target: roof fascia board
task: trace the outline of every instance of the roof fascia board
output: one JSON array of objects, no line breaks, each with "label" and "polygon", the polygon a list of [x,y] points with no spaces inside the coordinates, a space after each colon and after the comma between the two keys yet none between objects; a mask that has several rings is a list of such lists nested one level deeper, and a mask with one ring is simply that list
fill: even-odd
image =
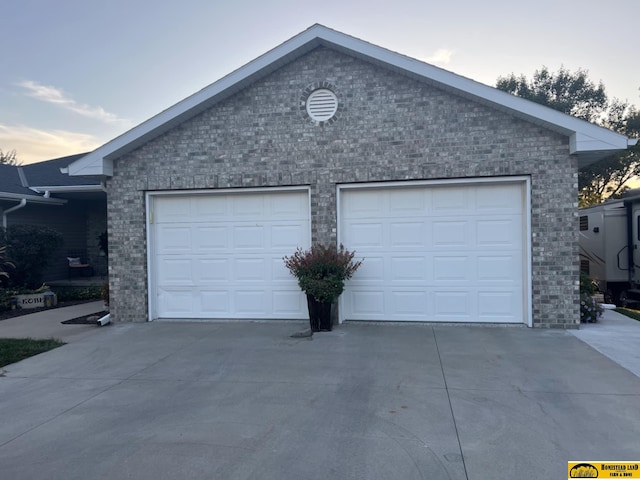
[{"label": "roof fascia board", "polygon": [[26,199],[28,203],[35,203],[57,205],[62,205],[67,203],[67,200],[62,199],[46,198],[39,196],[33,195],[11,194],[13,193],[0,192],[0,200],[4,200],[17,201],[24,199]]},{"label": "roof fascia board", "polygon": [[518,97],[451,72],[378,46],[320,25],[314,25],[238,69],[146,121],[69,165],[68,171],[71,176],[113,176],[113,159],[129,152],[186,120],[209,108],[219,101],[246,87],[248,84],[321,45],[326,46],[367,61],[387,67],[421,81],[426,81],[462,96],[481,102],[570,137],[575,136],[571,153],[576,154],[598,151],[625,150],[629,143],[625,136],[525,99]]},{"label": "roof fascia board", "polygon": [[43,193],[47,192],[54,193],[63,193],[86,192],[102,192],[103,190],[100,184],[90,184],[88,185],[81,185],[59,186],[44,186],[30,187],[30,189],[37,193]]}]

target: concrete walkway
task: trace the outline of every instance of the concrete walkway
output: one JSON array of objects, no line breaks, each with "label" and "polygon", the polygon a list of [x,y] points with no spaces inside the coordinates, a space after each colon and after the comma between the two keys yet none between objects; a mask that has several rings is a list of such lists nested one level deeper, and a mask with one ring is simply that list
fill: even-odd
[{"label": "concrete walkway", "polygon": [[626,316],[611,310],[605,310],[603,318],[598,323],[582,324],[580,330],[574,330],[570,332],[581,340],[620,365],[640,377],[640,321],[634,320]]},{"label": "concrete walkway", "polygon": [[60,322],[83,316],[87,316],[105,309],[102,301],[96,301],[71,306],[51,309],[8,319],[0,320],[0,338],[26,338],[43,339],[54,338],[67,343],[78,341],[94,333],[99,329],[96,325],[65,325]]},{"label": "concrete walkway", "polygon": [[640,451],[640,378],[581,341],[574,332],[516,328],[495,328],[459,326],[346,324],[308,340],[289,337],[306,326],[301,322],[153,323],[96,327],[95,334],[5,368],[5,376],[0,378],[0,463],[3,477],[19,480],[108,478],[277,480],[286,479],[435,479],[473,480],[527,478],[565,478],[568,460],[636,460]]}]

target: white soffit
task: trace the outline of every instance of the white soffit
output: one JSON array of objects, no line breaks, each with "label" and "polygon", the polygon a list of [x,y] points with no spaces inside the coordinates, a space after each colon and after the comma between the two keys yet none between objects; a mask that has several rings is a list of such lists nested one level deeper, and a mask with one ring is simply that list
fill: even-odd
[{"label": "white soffit", "polygon": [[189,119],[279,68],[320,46],[324,46],[393,70],[417,80],[426,82],[456,94],[488,105],[570,137],[571,153],[579,156],[581,166],[585,165],[636,143],[625,136],[533,102],[526,100],[440,68],[369,43],[323,26],[316,24],[240,68],[123,134],[69,165],[68,171],[70,176],[111,176],[113,172],[112,160],[129,152]]}]

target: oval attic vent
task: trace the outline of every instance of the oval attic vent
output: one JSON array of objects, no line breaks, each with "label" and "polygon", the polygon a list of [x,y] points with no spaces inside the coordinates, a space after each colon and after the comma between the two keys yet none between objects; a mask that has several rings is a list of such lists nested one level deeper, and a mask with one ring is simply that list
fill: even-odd
[{"label": "oval attic vent", "polygon": [[336,95],[331,90],[325,89],[317,89],[310,94],[306,103],[306,110],[311,119],[318,122],[330,120],[335,114],[338,108],[338,101]]}]

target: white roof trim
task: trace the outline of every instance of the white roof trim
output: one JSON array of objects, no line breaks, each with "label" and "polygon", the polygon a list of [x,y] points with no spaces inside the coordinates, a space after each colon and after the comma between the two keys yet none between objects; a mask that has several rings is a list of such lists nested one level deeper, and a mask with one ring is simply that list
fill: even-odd
[{"label": "white roof trim", "polygon": [[28,187],[33,191],[37,193],[45,193],[48,191],[52,193],[62,193],[85,192],[103,192],[101,185],[97,184],[89,184],[87,185],[79,185],[57,186],[40,186]]},{"label": "white roof trim", "polygon": [[461,95],[502,110],[570,137],[571,153],[578,155],[581,164],[585,165],[614,152],[624,150],[635,142],[620,134],[513,95],[434,66],[316,24],[308,29],[219,80],[146,121],[69,165],[68,172],[70,176],[113,176],[113,160],[131,151],[212,106],[221,100],[246,87],[255,81],[319,46],[326,46],[386,67],[418,80],[424,81]]},{"label": "white roof trim", "polygon": [[0,200],[18,201],[24,199],[29,203],[34,203],[56,205],[63,205],[67,203],[67,200],[61,199],[50,198],[46,198],[41,196],[33,195],[16,194],[3,192],[0,192]]}]

